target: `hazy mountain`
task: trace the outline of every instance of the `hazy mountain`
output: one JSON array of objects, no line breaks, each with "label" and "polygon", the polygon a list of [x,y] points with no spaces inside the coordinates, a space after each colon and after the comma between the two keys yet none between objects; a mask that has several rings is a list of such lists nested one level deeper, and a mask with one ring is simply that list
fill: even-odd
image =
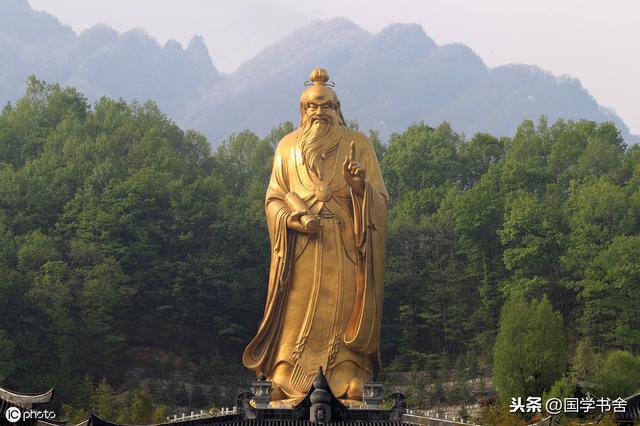
[{"label": "hazy mountain", "polygon": [[378,129],[384,137],[403,130],[415,120],[432,124],[448,120],[456,130],[470,135],[479,131],[510,136],[523,119],[545,115],[552,120],[559,118],[614,121],[627,141],[634,141],[625,124],[613,113],[600,107],[576,79],[558,78],[534,66],[516,65],[488,68],[472,50],[462,44],[436,45],[417,24],[395,24],[374,35],[344,18],[313,22],[265,49],[231,74],[218,74],[201,37],[195,37],[186,49],[173,40],[162,46],[140,29],[120,34],[103,24],[77,35],[50,15],[32,10],[26,0],[0,0],[0,102],[14,101],[23,94],[26,77],[31,73],[42,79],[75,86],[93,100],[103,95],[141,100],[154,99],[161,109],[183,126],[192,127],[205,133],[214,145],[231,133],[249,128],[263,135],[282,121],[298,121],[298,99],[310,70],[317,66],[325,67],[334,81],[347,118],[358,120],[362,129]]},{"label": "hazy mountain", "polygon": [[500,135],[512,135],[523,119],[546,115],[551,121],[560,118],[575,119],[584,118],[599,121],[614,121],[629,142],[634,140],[620,118],[599,106],[576,79],[558,78],[534,66],[514,65],[488,68],[472,50],[461,44],[437,45],[425,34],[421,26],[414,24],[395,24],[374,35],[342,17],[330,20],[314,22],[264,50],[258,55],[244,64],[234,73],[217,82],[204,96],[194,102],[183,118],[186,125],[202,130],[215,142],[231,132],[249,128],[264,134],[276,123],[287,120],[298,121],[298,100],[303,87],[302,83],[314,66],[326,67],[336,85],[346,119],[357,119],[363,129],[378,129],[383,136],[404,130],[411,122],[423,120],[431,125],[448,120],[456,130],[470,135],[479,131]]},{"label": "hazy mountain", "polygon": [[194,37],[187,48],[183,49],[177,41],[169,41],[162,47],[142,30],[134,30],[120,34],[106,25],[98,25],[78,35],[49,14],[33,11],[26,0],[0,0],[0,102],[14,101],[24,93],[25,82],[28,75],[35,74],[39,79],[75,86],[92,100],[104,95],[129,100],[155,100],[164,112],[173,117],[182,116],[187,104],[197,97],[199,91],[212,85],[219,77],[201,37]]},{"label": "hazy mountain", "polygon": [[24,93],[24,83],[29,73],[37,73],[39,78],[54,81],[65,80],[68,76],[70,67],[69,58],[69,48],[73,43],[76,37],[73,31],[68,27],[61,24],[52,16],[42,12],[34,12],[25,1],[15,0],[0,0],[0,101],[4,103],[10,100],[14,100]]}]

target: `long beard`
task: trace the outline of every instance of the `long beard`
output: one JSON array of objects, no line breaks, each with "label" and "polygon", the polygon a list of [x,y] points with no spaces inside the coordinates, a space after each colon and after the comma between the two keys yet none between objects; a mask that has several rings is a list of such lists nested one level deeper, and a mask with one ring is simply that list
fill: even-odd
[{"label": "long beard", "polygon": [[334,123],[330,120],[329,123],[324,125],[312,122],[312,120],[308,120],[302,124],[299,132],[298,141],[304,163],[311,170],[321,179],[320,162],[322,159],[322,154],[331,152],[335,150],[339,142],[339,126]]}]

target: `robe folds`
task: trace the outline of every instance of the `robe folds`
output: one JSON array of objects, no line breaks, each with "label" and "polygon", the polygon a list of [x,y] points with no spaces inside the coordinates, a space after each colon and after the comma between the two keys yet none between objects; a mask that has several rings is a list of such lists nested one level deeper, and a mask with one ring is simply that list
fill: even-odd
[{"label": "robe folds", "polygon": [[[319,367],[323,367],[331,388],[339,398],[345,394],[348,384],[343,374],[332,374],[349,363],[348,371],[365,381],[380,370],[379,342],[382,311],[384,263],[385,258],[388,196],[372,144],[364,135],[341,126],[337,131],[338,147],[322,163],[320,177],[306,167],[294,131],[281,140],[275,152],[272,173],[266,196],[265,206],[272,252],[266,304],[263,318],[256,335],[244,351],[243,362],[246,367],[272,380],[292,398],[304,396],[310,387]],[[286,227],[291,211],[284,199],[292,191],[303,199],[311,212],[321,218],[320,232],[313,234],[300,233]],[[342,175],[343,160],[349,155],[351,141],[355,143],[355,159],[366,168],[364,195],[358,196],[352,191]],[[280,363],[287,363],[288,377],[271,377]]]}]

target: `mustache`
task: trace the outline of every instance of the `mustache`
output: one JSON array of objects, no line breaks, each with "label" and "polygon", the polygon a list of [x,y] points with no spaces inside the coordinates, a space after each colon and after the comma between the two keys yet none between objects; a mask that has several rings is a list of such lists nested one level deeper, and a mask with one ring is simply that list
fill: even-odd
[{"label": "mustache", "polygon": [[319,122],[329,125],[327,126],[332,126],[336,124],[332,116],[326,114],[318,113],[304,119],[304,120],[301,124],[301,128],[303,128],[305,132],[309,130],[312,125],[317,122]]},{"label": "mustache", "polygon": [[333,121],[330,116],[324,115],[315,115],[310,118],[311,123],[320,122],[326,123],[329,124],[333,124],[332,121]]}]

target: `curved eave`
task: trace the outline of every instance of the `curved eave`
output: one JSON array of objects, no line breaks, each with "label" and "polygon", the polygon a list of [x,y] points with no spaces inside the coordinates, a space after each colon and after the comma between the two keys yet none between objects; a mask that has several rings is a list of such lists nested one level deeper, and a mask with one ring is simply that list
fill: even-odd
[{"label": "curved eave", "polygon": [[66,422],[64,421],[60,422],[56,421],[50,421],[52,420],[47,421],[38,419],[39,420],[36,420],[35,426],[65,426],[66,424]]},{"label": "curved eave", "polygon": [[639,400],[640,398],[640,392],[625,398],[626,401],[636,400]]},{"label": "curved eave", "polygon": [[90,416],[87,422],[87,426],[118,426],[118,424],[107,421],[103,419],[94,413],[90,413]]},{"label": "curved eave", "polygon": [[20,407],[31,408],[37,404],[46,404],[51,402],[54,395],[55,389],[53,388],[43,393],[33,394],[21,394],[7,390],[7,389],[0,388],[0,399],[10,402]]},{"label": "curved eave", "polygon": [[615,415],[616,419],[621,420],[631,420],[635,421],[640,419],[640,393],[637,393],[624,399],[627,403],[626,409],[624,413],[616,413]]}]

